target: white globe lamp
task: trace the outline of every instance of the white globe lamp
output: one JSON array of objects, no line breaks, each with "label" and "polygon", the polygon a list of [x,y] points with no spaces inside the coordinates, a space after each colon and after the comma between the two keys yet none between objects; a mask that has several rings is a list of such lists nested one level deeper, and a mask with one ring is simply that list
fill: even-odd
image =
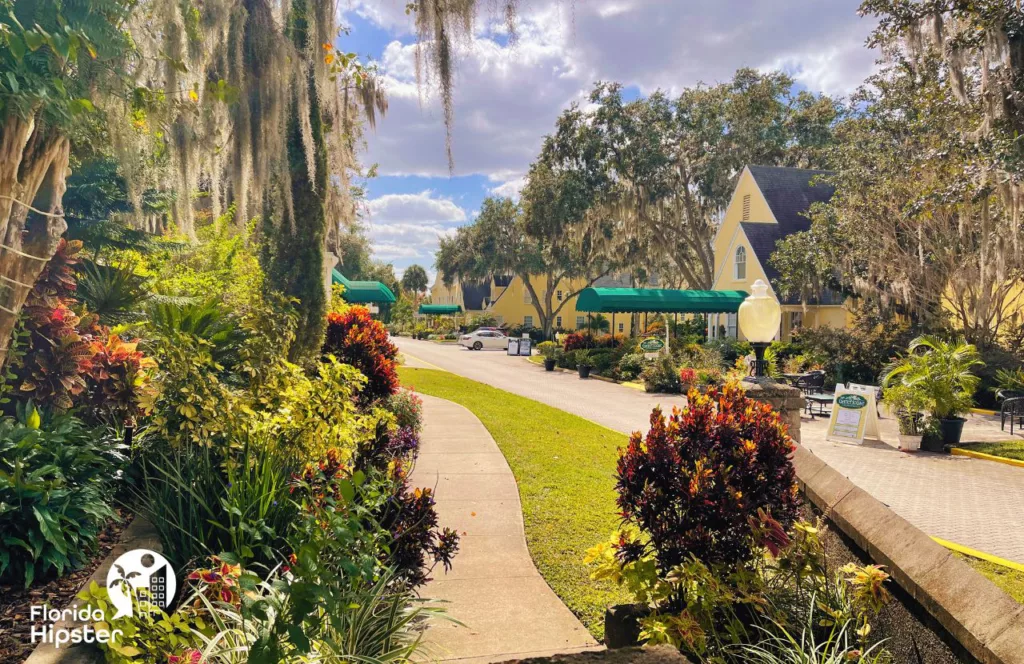
[{"label": "white globe lamp", "polygon": [[755,354],[754,377],[759,378],[766,377],[766,368],[764,360],[764,352],[779,331],[782,313],[780,304],[768,291],[768,285],[759,278],[751,287],[751,294],[741,304],[738,310],[738,325],[743,335],[753,346]]}]

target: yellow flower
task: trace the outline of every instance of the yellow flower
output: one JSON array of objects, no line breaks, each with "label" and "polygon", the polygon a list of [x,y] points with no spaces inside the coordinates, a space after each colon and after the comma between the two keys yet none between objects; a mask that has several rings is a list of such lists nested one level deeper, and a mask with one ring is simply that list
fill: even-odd
[{"label": "yellow flower", "polygon": [[192,102],[198,102],[199,98],[198,93],[194,90],[190,90],[188,94],[189,97]]}]

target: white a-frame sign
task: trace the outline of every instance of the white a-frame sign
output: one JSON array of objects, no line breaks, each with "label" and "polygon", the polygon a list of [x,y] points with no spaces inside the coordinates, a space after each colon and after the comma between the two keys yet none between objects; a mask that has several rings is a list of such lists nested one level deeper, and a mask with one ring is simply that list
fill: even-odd
[{"label": "white a-frame sign", "polygon": [[837,385],[826,439],[835,442],[842,442],[854,444],[862,444],[865,438],[880,440],[879,428],[874,390],[850,389]]}]

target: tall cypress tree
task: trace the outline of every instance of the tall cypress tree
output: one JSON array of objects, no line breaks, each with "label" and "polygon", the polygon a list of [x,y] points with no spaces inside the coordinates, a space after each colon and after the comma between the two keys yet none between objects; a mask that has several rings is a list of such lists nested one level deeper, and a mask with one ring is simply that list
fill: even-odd
[{"label": "tall cypress tree", "polygon": [[[324,246],[326,229],[327,156],[321,107],[316,90],[315,69],[311,64],[307,78],[297,79],[293,99],[295,112],[289,114],[287,125],[287,147],[292,205],[290,210],[286,207],[280,211],[281,220],[266,232],[264,261],[269,287],[296,299],[299,316],[296,338],[290,352],[290,359],[299,362],[311,360],[319,353],[326,327],[327,300],[323,283]],[[305,53],[308,39],[310,0],[294,0],[289,21],[289,36],[299,53]],[[298,103],[303,93],[308,97],[309,125],[311,129],[315,172],[310,175],[302,131],[303,104]],[[299,89],[300,84],[307,86],[305,91]]]}]

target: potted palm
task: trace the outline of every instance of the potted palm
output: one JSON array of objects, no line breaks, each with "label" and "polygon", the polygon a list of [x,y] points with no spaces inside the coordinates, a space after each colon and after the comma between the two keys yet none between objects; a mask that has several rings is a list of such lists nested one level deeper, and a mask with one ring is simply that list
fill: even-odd
[{"label": "potted palm", "polygon": [[538,351],[544,359],[544,366],[545,370],[550,372],[553,371],[556,365],[559,351],[558,345],[551,341],[546,341],[538,344]]},{"label": "potted palm", "polygon": [[939,432],[936,451],[942,451],[943,446],[959,444],[965,420],[962,416],[973,407],[973,397],[980,380],[972,371],[983,364],[975,346],[962,340],[948,342],[927,334],[911,341],[906,356],[897,359],[886,368],[883,386],[888,389],[898,386],[907,388],[937,423]]},{"label": "potted palm", "polygon": [[579,377],[584,379],[588,378],[593,367],[590,350],[582,349],[576,351],[576,363]]}]

